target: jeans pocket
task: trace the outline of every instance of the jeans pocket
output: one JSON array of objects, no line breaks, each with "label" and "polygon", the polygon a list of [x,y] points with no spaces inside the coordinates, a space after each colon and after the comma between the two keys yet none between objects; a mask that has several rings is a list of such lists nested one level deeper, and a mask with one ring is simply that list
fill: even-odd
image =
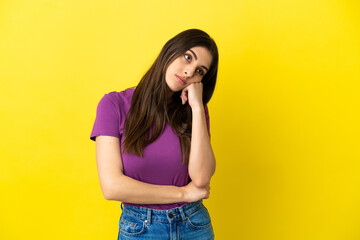
[{"label": "jeans pocket", "polygon": [[205,206],[201,206],[199,209],[189,215],[187,221],[188,226],[189,226],[195,229],[198,229],[211,227],[211,219],[209,214],[208,211]]},{"label": "jeans pocket", "polygon": [[122,213],[122,214],[119,221],[119,234],[121,234],[127,236],[136,236],[141,234],[145,232],[146,228],[146,224],[143,220],[133,216],[129,215],[125,213]]}]

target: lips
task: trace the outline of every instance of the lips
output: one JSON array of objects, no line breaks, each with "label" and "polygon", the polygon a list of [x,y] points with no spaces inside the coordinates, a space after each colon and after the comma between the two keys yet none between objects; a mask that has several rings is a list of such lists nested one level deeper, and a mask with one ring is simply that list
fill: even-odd
[{"label": "lips", "polygon": [[177,75],[176,76],[180,82],[180,83],[185,84],[186,84],[185,79]]}]

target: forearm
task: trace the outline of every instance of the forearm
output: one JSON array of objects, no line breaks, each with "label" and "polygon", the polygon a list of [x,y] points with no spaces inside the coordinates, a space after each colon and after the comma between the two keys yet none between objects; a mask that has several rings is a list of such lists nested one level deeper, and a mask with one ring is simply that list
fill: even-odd
[{"label": "forearm", "polygon": [[124,175],[122,175],[114,179],[112,179],[111,183],[106,184],[106,188],[103,183],[102,189],[104,196],[107,200],[113,200],[131,203],[136,204],[167,204],[179,202],[185,202],[186,200],[184,188],[175,186],[167,185],[158,185],[150,184],[136,180]]},{"label": "forearm", "polygon": [[189,160],[189,175],[192,180],[197,186],[201,187],[209,184],[211,178],[215,171],[216,164],[215,159],[211,145],[210,140],[209,134],[208,134],[205,115],[203,106],[196,108],[192,108],[192,132],[190,153]]}]

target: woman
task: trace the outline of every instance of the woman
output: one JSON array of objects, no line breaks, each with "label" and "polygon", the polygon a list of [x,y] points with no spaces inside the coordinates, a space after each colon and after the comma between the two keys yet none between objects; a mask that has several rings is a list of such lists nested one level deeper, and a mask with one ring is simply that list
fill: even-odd
[{"label": "woman", "polygon": [[215,159],[210,142],[209,119],[207,105],[213,93],[216,81],[218,64],[218,52],[216,44],[208,34],[198,29],[189,29],[178,34],[165,44],[156,60],[135,88],[130,88],[120,92],[112,92],[105,94],[98,104],[96,117],[90,139],[96,141],[96,157],[101,189],[106,200],[122,201],[122,213],[120,218],[118,239],[215,239],[209,214],[201,199],[209,198],[210,180],[215,171]]}]

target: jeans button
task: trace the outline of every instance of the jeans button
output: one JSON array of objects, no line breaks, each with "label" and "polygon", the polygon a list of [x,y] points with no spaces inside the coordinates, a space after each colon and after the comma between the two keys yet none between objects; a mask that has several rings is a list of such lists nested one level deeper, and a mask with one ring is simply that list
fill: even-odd
[{"label": "jeans button", "polygon": [[171,213],[168,214],[169,218],[173,218],[175,216]]}]

